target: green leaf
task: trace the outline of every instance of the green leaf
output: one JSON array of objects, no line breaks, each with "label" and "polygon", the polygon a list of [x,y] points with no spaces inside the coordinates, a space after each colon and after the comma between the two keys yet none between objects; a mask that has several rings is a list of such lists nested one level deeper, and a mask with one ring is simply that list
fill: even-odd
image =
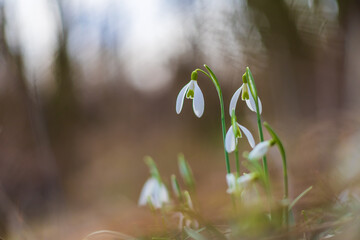
[{"label": "green leaf", "polygon": [[293,227],[294,226],[296,225],[294,214],[292,210],[289,210],[289,226]]},{"label": "green leaf", "polygon": [[265,123],[263,124],[266,128],[271,136],[278,146],[279,150],[281,154],[282,158],[286,160],[286,157],[285,150],[281,141],[279,137],[278,136],[270,126],[267,122],[263,122]]},{"label": "green leaf", "polygon": [[287,162],[286,157],[285,150],[282,143],[280,139],[273,129],[270,126],[267,122],[264,122],[263,126],[264,125],[274,141],[276,142],[276,146],[277,145],[280,152],[282,158],[283,168],[284,185],[284,193],[286,200],[288,197],[288,188],[287,169]]},{"label": "green leaf", "polygon": [[146,156],[144,160],[145,162],[148,166],[150,171],[150,175],[154,178],[158,180],[161,183],[162,182],[160,174],[154,161],[150,156]]},{"label": "green leaf", "polygon": [[189,237],[194,239],[195,240],[206,240],[206,238],[200,234],[198,233],[204,230],[205,228],[200,229],[196,231],[188,227],[184,227],[185,232],[190,236],[184,239],[188,239]]},{"label": "green leaf", "polygon": [[182,201],[182,195],[180,187],[176,177],[173,173],[171,176],[171,182],[173,190],[174,193],[179,200]]},{"label": "green leaf", "polygon": [[250,87],[250,90],[254,98],[256,104],[258,104],[258,97],[257,90],[254,79],[249,67],[246,67],[246,78]]},{"label": "green leaf", "polygon": [[192,171],[189,165],[185,159],[183,154],[179,154],[178,157],[178,164],[180,173],[185,183],[189,189],[189,190],[194,191],[195,189],[195,183]]},{"label": "green leaf", "polygon": [[298,201],[310,191],[313,187],[311,186],[305,190],[295,198],[289,206],[288,210],[290,211]]},{"label": "green leaf", "polygon": [[205,69],[206,68],[210,75],[212,81],[214,85],[217,90],[220,101],[223,101],[221,100],[222,98],[222,94],[221,90],[220,85],[216,76],[212,70],[211,71],[210,67],[205,64],[204,65]]},{"label": "green leaf", "polygon": [[217,77],[216,76],[210,68],[210,67],[205,64],[204,65],[204,66],[208,71],[210,75],[213,79],[217,81]]},{"label": "green leaf", "polygon": [[[282,143],[280,139],[273,129],[272,129],[268,123],[264,122],[263,126],[264,125],[269,133],[272,137],[272,138],[276,143],[280,152],[282,158],[283,170],[284,191],[284,199],[287,203],[288,199],[288,185],[287,166],[287,162],[286,157],[285,150]],[[288,207],[287,207],[285,208],[284,209],[284,222],[287,227],[289,223],[288,219],[289,221]]]}]

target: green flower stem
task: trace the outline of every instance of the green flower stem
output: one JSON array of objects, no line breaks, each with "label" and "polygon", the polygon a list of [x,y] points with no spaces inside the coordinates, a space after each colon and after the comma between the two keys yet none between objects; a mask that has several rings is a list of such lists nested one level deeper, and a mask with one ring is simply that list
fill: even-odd
[{"label": "green flower stem", "polygon": [[239,155],[238,146],[237,144],[234,152],[235,154],[236,166],[237,176],[240,176],[240,168]]},{"label": "green flower stem", "polygon": [[[246,77],[249,83],[251,94],[253,95],[256,107],[257,120],[258,130],[259,134],[260,142],[263,142],[264,140],[263,131],[261,122],[261,118],[259,110],[258,97],[257,90],[254,79],[250,70],[248,66],[246,69]],[[269,172],[268,168],[267,159],[265,155],[262,160],[264,171],[266,183],[267,186],[266,187],[269,194],[270,192],[270,187]]]},{"label": "green flower stem", "polygon": [[[264,140],[263,131],[261,122],[261,118],[259,110],[258,95],[256,85],[254,79],[250,70],[247,66],[246,69],[245,75],[249,85],[250,91],[250,95],[251,93],[254,98],[256,108],[257,122],[260,141],[261,142],[265,141]],[[262,159],[263,170],[264,174],[264,179],[265,187],[269,202],[269,206],[270,220],[272,217],[272,212],[271,208],[272,196],[270,182],[267,160],[266,156],[265,155]]]},{"label": "green flower stem", "polygon": [[283,198],[286,205],[286,207],[284,207],[284,216],[283,214],[285,225],[288,226],[288,216],[289,216],[288,212],[288,208],[287,204],[288,200],[288,179],[287,166],[287,162],[286,157],[285,150],[281,141],[277,134],[274,131],[267,122],[264,122],[264,125],[273,139],[274,139],[279,150],[282,158],[283,170],[284,193],[284,198]]},{"label": "green flower stem", "polygon": [[[259,113],[258,101],[256,99],[255,104],[256,102],[257,119],[258,130],[259,134],[260,142],[263,142],[264,140],[262,127],[261,122],[261,117]],[[266,156],[264,156],[262,160],[263,164],[264,172],[266,179],[268,186],[269,184],[269,174],[267,160]]]},{"label": "green flower stem", "polygon": [[277,145],[280,152],[282,158],[283,170],[284,191],[284,199],[288,199],[288,180],[287,167],[287,163],[285,151],[282,143],[278,136],[270,126],[267,122],[264,122],[264,126],[265,126],[269,133],[275,141]]},{"label": "green flower stem", "polygon": [[212,81],[217,91],[220,103],[221,113],[222,133],[223,137],[224,151],[225,156],[226,168],[227,173],[231,173],[229,158],[227,151],[225,149],[225,141],[226,131],[225,114],[223,97],[220,85],[216,76],[210,68],[205,64],[204,63],[204,67],[208,70],[209,74],[204,71],[200,69],[196,69],[195,71],[199,71],[203,73],[209,77]]}]

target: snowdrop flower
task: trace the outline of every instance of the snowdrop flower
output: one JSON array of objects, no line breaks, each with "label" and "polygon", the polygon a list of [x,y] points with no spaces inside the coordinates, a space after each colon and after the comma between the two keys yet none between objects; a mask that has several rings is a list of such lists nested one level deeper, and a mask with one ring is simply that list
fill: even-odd
[{"label": "snowdrop flower", "polygon": [[261,142],[255,146],[251,152],[249,153],[248,158],[251,160],[258,160],[265,156],[269,149],[269,148],[275,144],[275,141],[273,140],[269,140],[267,141]]},{"label": "snowdrop flower", "polygon": [[252,148],[255,146],[255,142],[253,137],[251,133],[248,129],[241,125],[236,122],[235,111],[233,111],[232,120],[232,125],[229,129],[226,134],[225,141],[225,148],[228,153],[229,153],[233,152],[236,148],[237,143],[238,145],[238,139],[242,137],[241,131],[242,132],[243,132],[247,138],[249,143]]},{"label": "snowdrop flower", "polygon": [[227,192],[228,194],[232,194],[243,189],[247,186],[247,184],[251,182],[257,178],[257,174],[255,173],[245,173],[241,176],[236,178],[236,176],[232,173],[230,173],[226,175],[226,178],[228,186]]},{"label": "snowdrop flower", "polygon": [[174,217],[178,217],[179,219],[178,229],[181,231],[182,231],[184,226],[186,226],[190,228],[197,229],[199,228],[199,224],[197,220],[192,218],[186,214],[181,212],[176,212],[174,215]]},{"label": "snowdrop flower", "polygon": [[246,185],[246,184],[251,182],[256,179],[258,175],[255,173],[245,173],[237,179],[237,183],[240,185]]},{"label": "snowdrop flower", "polygon": [[204,99],[203,94],[197,83],[197,73],[198,72],[194,71],[192,73],[190,82],[183,87],[179,93],[177,97],[176,104],[176,111],[179,115],[182,109],[185,95],[187,99],[192,99],[193,101],[193,108],[195,115],[199,118],[203,115],[204,109]]},{"label": "snowdrop flower", "polygon": [[[242,80],[243,78],[243,83],[239,89],[235,92],[231,99],[230,103],[229,112],[231,117],[231,115],[233,110],[235,110],[237,102],[239,98],[239,97],[241,93],[241,99],[246,102],[247,105],[251,111],[256,112],[256,106],[255,101],[250,89],[246,78],[244,73]],[[262,105],[259,97],[258,96],[259,111],[260,115],[262,112]]]},{"label": "snowdrop flower", "polygon": [[226,175],[226,179],[228,187],[228,188],[226,192],[229,194],[231,194],[235,192],[236,190],[236,178],[234,174],[233,173],[229,173]]},{"label": "snowdrop flower", "polygon": [[140,197],[138,203],[138,205],[142,206],[147,205],[149,201],[154,207],[155,208],[161,208],[164,203],[168,203],[169,201],[169,197],[168,192],[164,184],[162,183],[157,179],[153,177],[150,177],[146,182],[141,192]]}]

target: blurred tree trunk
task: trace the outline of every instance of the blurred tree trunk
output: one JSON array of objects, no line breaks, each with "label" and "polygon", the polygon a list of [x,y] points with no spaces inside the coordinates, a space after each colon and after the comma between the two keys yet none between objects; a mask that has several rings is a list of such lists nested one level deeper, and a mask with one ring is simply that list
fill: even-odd
[{"label": "blurred tree trunk", "polygon": [[[60,192],[57,169],[48,140],[47,135],[37,103],[30,93],[28,88],[22,56],[19,50],[15,53],[9,50],[9,46],[6,40],[6,22],[4,8],[1,4],[0,9],[0,57],[1,65],[0,74],[4,80],[3,87],[4,87],[0,102],[1,110],[0,114],[1,120],[0,147],[1,145],[0,156],[0,189],[1,193],[0,204],[0,226],[1,236],[6,233],[9,216],[14,214],[13,211],[18,211],[25,216],[37,214],[46,212],[48,207],[52,205],[54,199],[58,198]],[[9,208],[9,201],[15,203],[14,207]]]},{"label": "blurred tree trunk", "polygon": [[66,179],[79,162],[76,149],[76,139],[79,125],[80,109],[77,102],[74,84],[74,79],[71,59],[68,53],[68,34],[69,24],[66,22],[65,11],[62,0],[56,1],[61,21],[60,31],[58,35],[58,43],[57,50],[53,66],[54,77],[56,85],[55,92],[45,106],[45,110],[47,114],[47,123],[51,141],[58,163],[63,180],[66,181]]},{"label": "blurred tree trunk", "polygon": [[[273,110],[279,114],[302,115],[309,115],[315,113],[314,99],[315,89],[312,87],[314,82],[314,62],[312,49],[302,39],[297,28],[294,17],[291,13],[289,8],[283,0],[266,1],[258,0],[248,0],[248,4],[250,8],[259,13],[255,18],[254,23],[260,32],[264,46],[266,47],[269,53],[269,59],[270,59],[268,71],[271,74],[266,74],[270,82],[279,87],[278,89],[273,89],[277,94],[281,93],[282,99],[287,99],[285,104],[277,101],[277,109]],[[263,29],[261,16],[265,16],[269,24],[269,29]],[[279,82],[284,79],[288,79],[288,81]],[[296,93],[295,97],[292,93]]]}]

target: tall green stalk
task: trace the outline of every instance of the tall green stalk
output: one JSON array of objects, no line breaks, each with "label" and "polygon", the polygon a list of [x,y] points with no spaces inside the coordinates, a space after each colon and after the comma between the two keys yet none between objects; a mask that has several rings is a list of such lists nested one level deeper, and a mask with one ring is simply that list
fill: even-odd
[{"label": "tall green stalk", "polygon": [[209,74],[204,71],[200,69],[196,69],[195,71],[199,71],[203,73],[209,77],[212,81],[217,91],[220,103],[221,112],[221,116],[222,132],[223,138],[224,150],[226,166],[227,173],[231,173],[229,158],[227,151],[225,149],[225,144],[226,128],[225,117],[224,104],[223,97],[220,85],[216,76],[210,68],[206,65],[203,66],[208,70]]},{"label": "tall green stalk", "polygon": [[[259,109],[258,97],[257,90],[254,79],[250,70],[248,66],[246,69],[246,77],[249,84],[251,93],[254,98],[255,103],[256,107],[257,120],[258,130],[260,142],[263,142],[264,140],[263,131],[261,122],[261,118],[260,114]],[[264,156],[262,160],[265,177],[267,186],[266,185],[267,191],[270,191],[270,186],[269,173],[267,161],[266,156]]]},{"label": "tall green stalk", "polygon": [[288,226],[288,219],[289,219],[288,215],[288,210],[289,208],[287,204],[288,200],[288,194],[289,196],[288,189],[288,179],[287,166],[287,162],[286,157],[285,150],[281,141],[277,134],[274,131],[267,122],[264,122],[264,125],[273,139],[276,143],[280,152],[282,158],[283,170],[284,193],[284,194],[283,198],[286,206],[284,208],[284,212],[283,214],[285,225]]},{"label": "tall green stalk", "polygon": [[[257,90],[255,82],[249,67],[246,67],[246,73],[245,71],[246,78],[249,84],[250,92],[252,95],[254,99],[256,107],[257,122],[259,135],[260,142],[264,141],[263,131],[261,122],[261,118],[259,108],[259,103]],[[269,206],[270,220],[272,217],[272,207],[271,209],[272,196],[270,182],[267,160],[265,154],[262,160],[265,182],[265,187],[267,195],[269,202]]]},{"label": "tall green stalk", "polygon": [[237,175],[239,178],[240,174],[240,164],[239,157],[238,144],[237,144],[234,152],[235,153],[236,167]]}]

